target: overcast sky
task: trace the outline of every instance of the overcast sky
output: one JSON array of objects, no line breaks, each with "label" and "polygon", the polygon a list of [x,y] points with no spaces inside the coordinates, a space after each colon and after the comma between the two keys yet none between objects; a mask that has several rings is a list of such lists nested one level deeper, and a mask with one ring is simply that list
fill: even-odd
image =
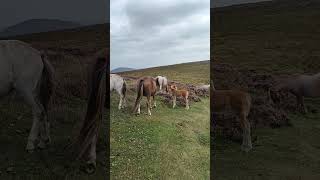
[{"label": "overcast sky", "polygon": [[26,20],[42,18],[55,19],[65,20],[77,22],[84,25],[102,23],[106,22],[109,18],[109,0],[1,0],[0,11],[0,30],[8,26],[10,26]]},{"label": "overcast sky", "polygon": [[110,14],[111,30],[111,70],[119,67],[142,68],[196,61],[209,60],[210,50],[210,0],[160,0],[156,1],[148,0],[140,0],[136,1],[128,0],[111,0],[111,10]]}]

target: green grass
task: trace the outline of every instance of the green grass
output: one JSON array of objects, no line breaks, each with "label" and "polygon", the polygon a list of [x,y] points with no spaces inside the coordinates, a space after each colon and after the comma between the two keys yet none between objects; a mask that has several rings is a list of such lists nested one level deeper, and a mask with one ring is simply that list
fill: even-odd
[{"label": "green grass", "polygon": [[[254,144],[253,150],[249,153],[240,152],[240,144],[225,139],[221,137],[217,137],[214,150],[215,158],[213,162],[214,172],[217,180],[222,179],[232,179],[235,175],[244,178],[250,176],[263,178],[277,177],[281,176],[286,177],[313,176],[317,175],[320,177],[319,157],[320,153],[320,143],[319,145],[320,132],[319,113],[313,114],[311,113],[305,116],[298,114],[290,114],[290,118],[292,119],[293,126],[274,129],[266,128],[255,129],[253,133],[258,136],[258,140]],[[317,108],[320,108],[320,103],[318,100],[317,104],[309,102],[309,106],[311,104]]]},{"label": "green grass", "polygon": [[[191,103],[189,111],[184,109],[186,108],[179,106],[173,110],[170,104],[166,104],[161,101],[161,97],[157,97],[157,107],[152,110],[152,115],[150,118],[146,113],[145,99],[141,104],[141,116],[136,116],[132,114],[133,104],[137,92],[129,90],[128,95],[128,107],[123,110],[118,111],[117,106],[119,98],[116,93],[112,93],[111,100],[111,179],[209,179],[210,165],[209,157],[210,153],[209,118],[210,107],[209,98],[204,98],[201,102],[195,103]],[[192,76],[189,74],[177,73],[176,80],[180,80],[185,76]],[[155,74],[162,72],[166,75],[174,76],[169,73],[165,73],[164,68],[158,68],[162,70],[153,73]],[[198,80],[196,75],[189,81],[202,83]],[[144,72],[134,72],[136,76],[146,74],[145,70]],[[167,71],[175,72],[171,65]],[[207,77],[202,77],[202,79],[208,79],[209,74],[206,74]],[[132,71],[126,74],[133,75]]]},{"label": "green grass", "polygon": [[[32,118],[31,109],[19,100],[15,101],[3,100],[1,106],[1,112],[0,123],[1,127],[0,136],[1,147],[0,152],[1,153],[0,160],[0,178],[10,179],[11,178],[47,179],[79,179],[84,180],[93,178],[100,179],[105,176],[106,172],[105,167],[105,152],[106,150],[103,142],[105,142],[105,128],[101,129],[101,134],[98,145],[97,165],[97,172],[93,175],[89,176],[80,170],[80,163],[74,160],[68,149],[64,149],[72,140],[77,132],[80,121],[84,115],[86,101],[79,99],[73,99],[62,105],[53,107],[50,112],[49,116],[51,123],[51,127],[50,131],[52,140],[51,144],[46,150],[37,150],[31,154],[26,151],[25,148],[32,123]],[[6,172],[9,167],[12,167],[12,172]]]},{"label": "green grass", "polygon": [[[229,63],[238,68],[243,69],[253,69],[261,73],[267,73],[275,75],[282,74],[309,73],[316,73],[320,71],[320,63],[318,62],[320,57],[318,45],[320,24],[318,20],[320,16],[319,6],[295,7],[291,4],[281,5],[275,5],[253,8],[249,10],[245,8],[230,9],[227,11],[216,11],[212,14],[211,26],[215,28],[212,32],[211,44],[215,44],[211,50],[211,58],[221,63]],[[319,157],[320,153],[320,142],[319,144],[320,133],[319,129],[320,123],[320,112],[314,114],[310,113],[306,115],[291,113],[289,116],[293,125],[292,127],[284,127],[276,129],[266,128],[253,129],[253,134],[258,136],[258,140],[254,144],[253,150],[247,154],[240,151],[240,144],[218,136],[215,141],[214,157],[212,161],[215,179],[299,179],[299,175],[304,179],[319,179],[320,175]],[[320,102],[317,100],[307,100],[308,104],[316,109],[320,109]],[[214,78],[214,72],[212,72],[212,78]]]}]

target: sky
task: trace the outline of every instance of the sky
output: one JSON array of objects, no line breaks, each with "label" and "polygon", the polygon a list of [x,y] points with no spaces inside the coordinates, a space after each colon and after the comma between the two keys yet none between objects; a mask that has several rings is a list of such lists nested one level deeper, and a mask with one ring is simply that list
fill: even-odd
[{"label": "sky", "polygon": [[210,54],[210,0],[160,0],[156,1],[150,0],[111,0],[111,10],[110,14],[111,32],[111,69],[122,67],[126,67],[139,69],[143,68],[197,61],[209,60]]},{"label": "sky", "polygon": [[109,14],[110,10],[109,3],[110,0],[1,0],[0,13],[0,30],[6,27],[31,19],[57,19],[71,21],[86,25],[104,23],[109,21]]}]

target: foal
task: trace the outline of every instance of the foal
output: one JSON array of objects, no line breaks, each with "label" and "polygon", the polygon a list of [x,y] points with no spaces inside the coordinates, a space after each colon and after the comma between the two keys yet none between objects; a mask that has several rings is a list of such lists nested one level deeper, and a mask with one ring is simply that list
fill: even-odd
[{"label": "foal", "polygon": [[236,113],[240,118],[240,124],[243,131],[243,135],[242,150],[247,152],[251,150],[252,149],[251,134],[251,130],[250,123],[247,118],[249,114],[251,106],[251,97],[248,93],[236,90],[215,90],[214,86],[212,81],[212,86],[211,101],[213,101],[213,106],[212,110],[215,112],[219,112],[224,111],[230,109]]},{"label": "foal", "polygon": [[177,96],[183,97],[185,101],[186,105],[186,109],[189,109],[189,101],[188,99],[189,95],[189,91],[185,90],[178,90],[176,85],[171,85],[170,88],[171,91],[173,96],[173,108],[175,108],[176,104],[176,100]]},{"label": "foal", "polygon": [[157,90],[156,81],[153,77],[143,77],[137,80],[137,97],[135,103],[134,109],[134,113],[140,114],[140,104],[143,96],[146,96],[147,98],[147,103],[148,115],[151,116],[151,96],[153,97],[154,105],[154,107],[156,107],[155,96]]}]

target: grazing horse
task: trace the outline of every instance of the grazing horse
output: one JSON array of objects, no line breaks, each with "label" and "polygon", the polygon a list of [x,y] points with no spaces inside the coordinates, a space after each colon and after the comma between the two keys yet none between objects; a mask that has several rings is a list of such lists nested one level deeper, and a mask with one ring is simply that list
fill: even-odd
[{"label": "grazing horse", "polygon": [[251,130],[250,123],[247,118],[249,114],[251,106],[251,97],[248,93],[236,90],[215,90],[214,86],[212,81],[212,86],[211,101],[213,101],[213,109],[212,107],[213,112],[219,112],[224,111],[229,109],[235,112],[240,118],[240,124],[243,131],[243,135],[242,150],[247,152],[251,150],[252,149],[251,134]]},{"label": "grazing horse", "polygon": [[158,76],[154,79],[156,79],[157,86],[159,86],[160,91],[163,91],[162,88],[165,87],[165,91],[168,92],[168,81],[166,77],[162,76]]},{"label": "grazing horse", "polygon": [[304,104],[304,97],[320,97],[320,73],[313,75],[300,75],[296,77],[288,79],[282,83],[275,87],[270,89],[269,91],[269,95],[270,99],[274,102],[280,102],[281,100],[281,96],[282,92],[289,92],[296,96],[298,109],[303,113],[306,113],[307,111]]},{"label": "grazing horse", "polygon": [[172,85],[170,85],[170,91],[172,92],[173,98],[173,108],[175,108],[176,104],[176,100],[177,96],[179,97],[183,97],[185,101],[186,105],[186,109],[189,109],[189,102],[188,98],[189,96],[189,91],[185,90],[178,90],[177,86],[174,84]]},{"label": "grazing horse", "polygon": [[50,142],[50,138],[48,116],[48,104],[52,94],[54,85],[53,78],[54,71],[51,65],[44,55],[37,50],[33,48],[28,44],[17,40],[0,40],[0,97],[7,95],[13,90],[14,90],[24,98],[25,102],[29,104],[32,108],[33,120],[31,131],[30,131],[26,148],[27,152],[32,152],[35,148],[35,143],[40,136],[38,147],[43,149]]},{"label": "grazing horse", "polygon": [[107,86],[106,88],[107,83],[106,72],[109,67],[109,50],[105,49],[98,52],[95,57],[95,62],[90,72],[88,86],[89,95],[88,100],[86,114],[78,137],[76,142],[79,146],[78,153],[78,159],[84,159],[87,163],[88,167],[87,172],[90,173],[94,172],[96,165],[96,145],[98,137],[98,133],[103,117],[103,109]]},{"label": "grazing horse", "polygon": [[120,76],[116,74],[110,74],[110,92],[113,92],[111,91],[116,90],[119,95],[120,95],[120,99],[118,107],[119,110],[123,108],[126,101],[126,83],[124,79]]},{"label": "grazing horse", "polygon": [[155,96],[157,90],[156,81],[153,77],[143,77],[137,80],[137,97],[135,103],[134,109],[134,113],[140,114],[140,104],[143,96],[146,96],[147,98],[147,103],[148,115],[151,116],[151,96],[153,97],[154,107],[156,107]]}]

